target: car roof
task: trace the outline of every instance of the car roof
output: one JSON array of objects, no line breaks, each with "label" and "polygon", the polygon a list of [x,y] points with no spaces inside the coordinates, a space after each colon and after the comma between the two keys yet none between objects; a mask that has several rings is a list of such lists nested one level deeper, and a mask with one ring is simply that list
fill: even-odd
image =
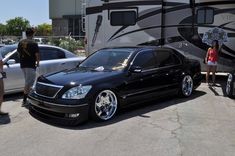
[{"label": "car roof", "polygon": [[167,50],[172,49],[168,47],[164,47],[150,46],[126,46],[126,47],[124,46],[122,47],[107,47],[100,50],[109,50],[113,49],[120,50],[125,50],[131,52],[136,52],[144,50],[154,50],[152,49],[157,50]]},{"label": "car roof", "polygon": [[[48,47],[59,48],[61,47],[51,45],[43,44],[38,44],[39,47]],[[19,45],[17,44],[14,44],[10,45],[4,45],[4,47],[17,47]]]}]

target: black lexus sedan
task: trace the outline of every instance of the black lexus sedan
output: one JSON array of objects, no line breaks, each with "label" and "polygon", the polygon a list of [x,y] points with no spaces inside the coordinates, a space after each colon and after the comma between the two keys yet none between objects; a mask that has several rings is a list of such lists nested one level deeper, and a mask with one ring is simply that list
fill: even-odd
[{"label": "black lexus sedan", "polygon": [[201,82],[201,67],[198,61],[188,59],[178,52],[170,48],[148,47],[120,47],[118,48],[107,48],[99,50],[90,56],[85,60],[76,68],[45,75],[39,77],[29,96],[29,101],[30,105],[29,109],[31,114],[45,118],[49,118],[62,123],[77,124],[86,120],[90,117],[96,120],[106,121],[114,117],[118,109],[135,104],[141,103],[161,97],[174,94],[178,94],[185,97],[189,97],[195,88],[199,86]]}]

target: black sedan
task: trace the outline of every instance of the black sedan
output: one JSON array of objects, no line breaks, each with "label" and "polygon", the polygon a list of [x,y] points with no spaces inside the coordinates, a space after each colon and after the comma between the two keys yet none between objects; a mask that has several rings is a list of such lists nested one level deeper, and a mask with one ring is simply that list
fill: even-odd
[{"label": "black sedan", "polygon": [[102,49],[91,55],[76,68],[42,76],[38,78],[36,84],[29,96],[30,110],[31,114],[46,118],[50,118],[56,121],[71,124],[77,124],[88,119],[89,116],[96,120],[106,121],[114,117],[118,109],[135,104],[145,102],[156,98],[173,94],[180,94],[181,96],[188,97],[192,94],[193,90],[199,86],[201,82],[201,67],[198,61],[188,59],[175,50],[169,48],[147,47],[120,47],[118,48],[108,48]]}]

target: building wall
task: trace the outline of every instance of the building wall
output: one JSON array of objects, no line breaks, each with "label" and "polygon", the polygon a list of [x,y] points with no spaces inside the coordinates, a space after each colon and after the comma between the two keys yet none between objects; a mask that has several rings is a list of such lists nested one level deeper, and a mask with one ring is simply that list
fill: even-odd
[{"label": "building wall", "polygon": [[49,0],[49,15],[50,19],[61,18],[65,15],[79,15],[81,14],[81,10],[82,0]]},{"label": "building wall", "polygon": [[78,21],[82,21],[81,18],[82,18],[81,13],[82,15],[82,0],[49,0],[49,16],[52,21],[52,27],[53,35],[58,36],[70,35],[75,36],[81,36],[85,33],[81,31],[81,23],[76,22]]}]

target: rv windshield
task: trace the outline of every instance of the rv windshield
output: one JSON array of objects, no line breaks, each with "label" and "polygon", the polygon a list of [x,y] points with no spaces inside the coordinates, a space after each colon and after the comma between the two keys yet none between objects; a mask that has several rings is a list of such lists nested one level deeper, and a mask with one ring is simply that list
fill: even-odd
[{"label": "rv windshield", "polygon": [[99,51],[92,55],[86,60],[82,63],[81,63],[79,67],[82,68],[87,68],[98,71],[111,70],[122,70],[126,67],[128,62],[131,55],[131,53],[130,51],[118,50],[112,50],[108,49],[110,50],[103,50]]}]

